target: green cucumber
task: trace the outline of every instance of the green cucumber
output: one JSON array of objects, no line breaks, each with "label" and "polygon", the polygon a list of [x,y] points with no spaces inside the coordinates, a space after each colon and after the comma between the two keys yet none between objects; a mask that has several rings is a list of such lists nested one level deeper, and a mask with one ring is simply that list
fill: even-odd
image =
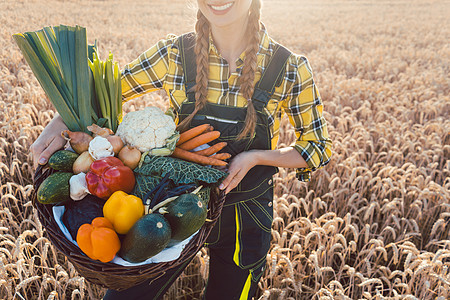
[{"label": "green cucumber", "polygon": [[180,195],[178,198],[171,202],[165,207],[164,216],[168,221],[172,230],[172,240],[181,241],[187,238],[200,229],[206,220],[207,212],[207,205],[197,194],[189,193]]},{"label": "green cucumber", "polygon": [[71,200],[70,196],[70,192],[69,179],[75,174],[67,172],[57,172],[47,177],[42,183],[39,187],[37,193],[37,199],[40,203],[45,204],[53,204],[62,203]]},{"label": "green cucumber", "polygon": [[78,157],[79,156],[77,153],[67,150],[62,150],[55,152],[50,158],[48,162],[49,166],[54,169],[60,171],[68,172],[72,172],[73,164]]},{"label": "green cucumber", "polygon": [[142,262],[162,251],[169,244],[171,236],[171,229],[169,224],[162,215],[155,213],[147,214],[140,218],[132,227],[126,235],[122,243],[119,255],[124,259],[129,262],[135,263]]}]

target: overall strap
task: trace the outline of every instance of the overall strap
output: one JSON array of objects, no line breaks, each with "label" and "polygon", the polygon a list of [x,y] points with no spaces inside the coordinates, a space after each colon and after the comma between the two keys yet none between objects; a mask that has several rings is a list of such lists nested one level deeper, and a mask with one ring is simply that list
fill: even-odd
[{"label": "overall strap", "polygon": [[283,75],[285,68],[286,63],[291,53],[289,50],[279,44],[276,44],[273,54],[258,83],[256,84],[252,98],[253,103],[256,109],[260,111],[266,106],[269,101],[275,90],[275,87],[281,84]]},{"label": "overall strap", "polygon": [[182,35],[178,38],[180,47],[180,54],[183,68],[186,94],[190,102],[195,102],[195,94],[193,88],[196,82],[196,56],[194,51],[195,45],[195,32],[191,32]]},{"label": "overall strap", "polygon": [[[288,49],[278,44],[277,43],[274,52],[265,70],[255,88],[252,98],[255,108],[261,111],[267,104],[275,90],[275,87],[282,83],[282,75],[285,69],[285,64],[291,53]],[[184,75],[186,93],[190,102],[195,102],[195,95],[192,89],[195,85],[196,81],[196,56],[194,51],[195,45],[195,32],[191,32],[181,35],[179,38],[180,52]]]}]

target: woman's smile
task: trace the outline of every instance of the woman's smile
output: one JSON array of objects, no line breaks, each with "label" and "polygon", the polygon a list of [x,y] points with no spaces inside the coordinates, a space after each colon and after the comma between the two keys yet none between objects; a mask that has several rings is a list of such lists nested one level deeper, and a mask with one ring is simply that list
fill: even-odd
[{"label": "woman's smile", "polygon": [[208,6],[213,13],[217,15],[221,15],[225,14],[230,11],[234,4],[234,2],[229,2],[227,3],[218,5],[212,4],[208,4]]},{"label": "woman's smile", "polygon": [[198,0],[197,2],[200,10],[209,22],[212,28],[215,27],[219,27],[223,28],[225,27],[234,26],[233,31],[245,29],[246,25],[252,0]]}]

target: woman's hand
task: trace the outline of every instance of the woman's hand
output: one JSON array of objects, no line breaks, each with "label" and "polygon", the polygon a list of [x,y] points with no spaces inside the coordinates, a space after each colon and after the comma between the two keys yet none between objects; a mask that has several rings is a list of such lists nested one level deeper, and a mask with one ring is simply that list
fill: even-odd
[{"label": "woman's hand", "polygon": [[229,175],[225,179],[219,187],[221,190],[225,190],[226,194],[236,187],[244,177],[251,168],[258,164],[258,156],[255,154],[260,151],[251,151],[242,152],[235,156],[232,160],[229,166],[228,171]]},{"label": "woman's hand", "polygon": [[30,149],[33,159],[34,169],[40,164],[42,165],[46,163],[51,155],[65,145],[67,141],[61,136],[61,131],[68,129],[58,114],[52,120],[45,128],[41,134],[31,146]]},{"label": "woman's hand", "polygon": [[283,148],[274,150],[252,150],[238,154],[234,158],[231,162],[228,171],[229,174],[218,188],[225,189],[225,193],[227,193],[237,186],[251,168],[257,165],[263,165],[290,168],[308,168],[309,166],[297,150],[292,147]]}]

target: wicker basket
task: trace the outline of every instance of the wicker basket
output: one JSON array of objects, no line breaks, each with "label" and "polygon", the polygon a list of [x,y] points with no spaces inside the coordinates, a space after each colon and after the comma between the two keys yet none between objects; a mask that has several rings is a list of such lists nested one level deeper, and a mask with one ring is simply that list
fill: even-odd
[{"label": "wicker basket", "polygon": [[207,217],[212,222],[206,222],[199,231],[184,248],[179,258],[173,261],[160,263],[155,263],[137,266],[123,266],[112,263],[104,263],[90,259],[75,245],[67,239],[60,229],[53,216],[52,205],[45,205],[38,202],[36,196],[36,191],[45,178],[51,175],[54,171],[47,167],[39,166],[36,171],[34,179],[34,191],[32,195],[32,201],[33,205],[37,210],[40,221],[46,230],[49,239],[57,249],[65,255],[74,266],[79,273],[89,281],[103,287],[120,291],[131,287],[151,278],[158,278],[166,273],[165,272],[184,263],[194,256],[200,250],[213,227],[220,215],[225,199],[225,194],[217,189],[211,192]]}]

